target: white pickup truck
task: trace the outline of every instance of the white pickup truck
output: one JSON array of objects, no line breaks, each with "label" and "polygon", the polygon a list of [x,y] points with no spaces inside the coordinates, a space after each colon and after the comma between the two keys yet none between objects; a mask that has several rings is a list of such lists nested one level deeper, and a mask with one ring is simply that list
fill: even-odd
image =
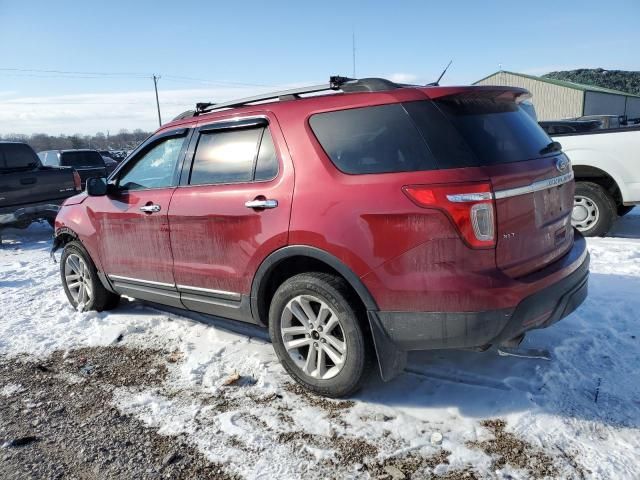
[{"label": "white pickup truck", "polygon": [[576,189],[572,220],[573,225],[586,236],[602,236],[610,229],[617,217],[627,214],[636,204],[640,204],[640,127],[633,126],[610,129],[600,129],[578,133],[552,134],[552,139],[562,144],[562,149],[568,156],[572,163],[576,181]]}]

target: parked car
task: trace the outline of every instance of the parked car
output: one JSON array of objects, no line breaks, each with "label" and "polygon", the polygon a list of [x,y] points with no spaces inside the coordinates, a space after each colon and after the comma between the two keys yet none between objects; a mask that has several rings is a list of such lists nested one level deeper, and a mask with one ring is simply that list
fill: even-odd
[{"label": "parked car", "polygon": [[635,205],[640,204],[640,126],[629,126],[616,129],[598,129],[580,133],[554,134],[553,139],[561,143],[564,151],[571,160],[576,179],[576,190],[572,220],[573,225],[586,236],[602,236],[608,232],[617,218],[628,213]]},{"label": "parked car", "polygon": [[103,155],[101,155],[103,159],[105,166],[106,173],[107,177],[111,172],[113,172],[118,165],[118,162],[116,161],[111,157]]},{"label": "parked car", "polygon": [[[268,328],[277,356],[292,377],[308,389],[327,396],[346,396],[359,387],[375,358],[385,381],[403,369],[408,350],[471,348],[482,350],[492,345],[516,346],[528,330],[550,326],[577,308],[586,297],[589,259],[585,239],[570,226],[574,189],[573,174],[566,156],[518,103],[529,92],[508,86],[438,87],[401,86],[383,79],[354,80],[334,76],[328,85],[298,89],[221,104],[201,104],[164,126],[137,148],[109,179],[90,179],[85,192],[66,201],[57,218],[54,249],[63,248],[60,264],[63,288],[73,308],[103,310],[115,307],[122,295],[257,324]],[[338,94],[300,97],[325,91]]]},{"label": "parked car", "polygon": [[122,151],[118,150],[101,150],[100,152],[102,156],[107,156],[113,159],[117,162],[119,163],[126,158],[126,153]]},{"label": "parked car", "polygon": [[605,129],[618,128],[625,126],[626,120],[624,116],[614,115],[589,115],[575,118],[574,120],[579,121],[597,121],[601,123],[601,128]]},{"label": "parked car", "polygon": [[51,150],[38,152],[38,155],[44,165],[53,166],[63,166],[72,167],[80,174],[83,189],[87,179],[93,177],[105,177],[108,173],[107,167],[103,158],[98,151],[87,149],[74,149],[72,150]]},{"label": "parked car", "polygon": [[43,166],[35,152],[28,144],[22,143],[1,141],[0,146],[0,228],[25,228],[35,221],[45,220],[53,225],[59,206],[64,200],[80,191],[80,179],[77,173],[71,168],[56,168]]},{"label": "parked car", "polygon": [[124,159],[124,156],[120,153],[122,152],[107,150],[99,150],[99,152],[103,157],[112,159],[114,161],[118,164]]},{"label": "parked car", "polygon": [[599,129],[602,128],[602,122],[599,120],[551,120],[549,121],[540,121],[539,124],[547,134],[551,136],[561,134],[581,133]]}]

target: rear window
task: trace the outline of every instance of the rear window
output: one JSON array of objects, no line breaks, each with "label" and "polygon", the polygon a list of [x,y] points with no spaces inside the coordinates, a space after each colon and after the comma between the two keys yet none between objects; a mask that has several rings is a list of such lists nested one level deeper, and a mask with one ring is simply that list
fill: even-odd
[{"label": "rear window", "polygon": [[339,170],[351,174],[381,173],[443,169],[490,165],[526,160],[539,157],[541,150],[552,141],[532,118],[515,103],[488,99],[452,99],[436,101],[420,101],[336,111],[313,115],[309,120],[310,126],[326,153]]},{"label": "rear window", "polygon": [[510,101],[479,98],[472,99],[451,97],[435,103],[462,136],[478,159],[480,165],[493,165],[527,160],[541,157],[541,150],[548,146],[551,140],[545,132],[529,114],[515,103]]},{"label": "rear window", "polygon": [[76,152],[63,152],[61,155],[61,165],[66,166],[70,166],[76,168],[91,168],[104,167],[105,165],[101,156],[98,152],[88,151],[87,152],[81,151]]},{"label": "rear window", "polygon": [[38,159],[32,148],[25,144],[15,143],[15,144],[8,143],[4,144],[0,144],[0,168],[7,169],[16,169],[31,168],[38,165]]}]

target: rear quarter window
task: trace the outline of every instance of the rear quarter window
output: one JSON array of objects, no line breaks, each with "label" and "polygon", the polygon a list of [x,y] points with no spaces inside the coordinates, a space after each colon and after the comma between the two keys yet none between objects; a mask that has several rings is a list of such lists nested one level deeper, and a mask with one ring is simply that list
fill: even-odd
[{"label": "rear quarter window", "polygon": [[29,168],[38,166],[39,162],[37,156],[31,147],[25,144],[15,143],[15,144],[8,143],[4,144],[0,144],[0,168],[9,169],[16,169]]},{"label": "rear quarter window", "polygon": [[400,104],[385,105],[352,109],[316,114],[310,117],[309,124],[319,142],[335,166],[344,173],[353,174],[382,173],[437,169],[436,161],[404,107]]}]

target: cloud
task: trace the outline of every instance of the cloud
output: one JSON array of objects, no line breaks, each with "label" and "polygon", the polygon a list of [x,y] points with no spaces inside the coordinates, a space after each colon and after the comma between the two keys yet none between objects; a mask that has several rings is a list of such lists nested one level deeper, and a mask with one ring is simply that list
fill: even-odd
[{"label": "cloud", "polygon": [[[158,126],[157,113],[154,92],[145,90],[119,93],[103,93],[68,95],[48,96],[14,97],[12,92],[0,92],[0,134],[17,133],[29,134],[33,133],[64,134],[91,134],[101,131],[117,132],[121,129],[133,130],[138,128],[148,131],[155,130]],[[193,108],[196,102],[209,101],[216,102],[253,95],[272,90],[272,87],[221,87],[177,90],[160,90],[159,94],[163,124],[167,122],[180,113]]]},{"label": "cloud", "polygon": [[418,76],[414,74],[406,73],[393,73],[387,77],[390,81],[397,83],[414,83],[418,80]]}]

